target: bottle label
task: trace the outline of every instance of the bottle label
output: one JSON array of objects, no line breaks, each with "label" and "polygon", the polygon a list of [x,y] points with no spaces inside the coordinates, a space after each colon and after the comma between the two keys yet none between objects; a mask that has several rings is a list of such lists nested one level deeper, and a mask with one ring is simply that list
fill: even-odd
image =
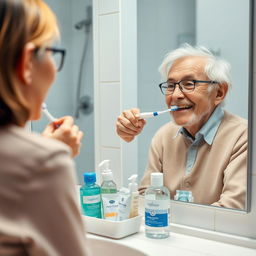
[{"label": "bottle label", "polygon": [[90,204],[99,203],[101,200],[101,198],[99,194],[97,195],[87,196],[83,196],[83,203],[86,204]]},{"label": "bottle label", "polygon": [[82,211],[83,215],[99,218],[101,218],[101,200],[100,195],[93,195],[91,196],[83,196],[82,199]]},{"label": "bottle label", "polygon": [[165,227],[169,226],[169,220],[170,204],[170,200],[151,200],[145,199],[145,225],[151,227]]}]

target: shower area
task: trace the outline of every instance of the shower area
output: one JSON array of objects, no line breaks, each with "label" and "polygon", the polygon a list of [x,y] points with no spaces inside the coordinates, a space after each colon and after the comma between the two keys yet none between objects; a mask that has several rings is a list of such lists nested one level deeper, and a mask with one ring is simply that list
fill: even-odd
[{"label": "shower area", "polygon": [[[55,46],[66,49],[66,55],[63,69],[57,74],[56,79],[45,101],[48,109],[54,117],[61,117],[67,115],[73,116],[75,122],[84,133],[80,154],[75,159],[78,179],[78,183],[82,184],[82,176],[84,172],[95,171],[94,162],[94,131],[93,80],[93,69],[92,16],[92,0],[78,0],[74,1],[70,0],[54,1],[46,0],[47,4],[53,9],[57,16],[61,32],[61,39]],[[32,130],[36,132],[41,133],[49,121],[42,115],[40,120],[32,123]]]}]

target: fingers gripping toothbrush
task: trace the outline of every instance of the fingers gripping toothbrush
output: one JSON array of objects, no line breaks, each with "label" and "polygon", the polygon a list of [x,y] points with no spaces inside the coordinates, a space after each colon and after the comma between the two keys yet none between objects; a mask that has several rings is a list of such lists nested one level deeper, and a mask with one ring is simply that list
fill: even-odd
[{"label": "fingers gripping toothbrush", "polygon": [[48,119],[49,121],[54,123],[57,119],[52,116],[48,110],[47,107],[46,103],[43,103],[42,106],[42,111]]}]

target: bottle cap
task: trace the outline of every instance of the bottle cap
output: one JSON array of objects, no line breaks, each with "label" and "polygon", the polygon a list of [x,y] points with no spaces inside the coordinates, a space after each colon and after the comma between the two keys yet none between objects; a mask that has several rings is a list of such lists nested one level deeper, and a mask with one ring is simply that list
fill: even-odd
[{"label": "bottle cap", "polygon": [[156,173],[151,173],[151,186],[158,187],[164,186],[163,185],[163,173],[155,172]]},{"label": "bottle cap", "polygon": [[100,169],[102,173],[102,177],[103,181],[106,181],[113,180],[113,174],[109,166],[110,166],[110,160],[103,160],[99,165],[99,169]]},{"label": "bottle cap", "polygon": [[136,180],[138,176],[137,174],[135,174],[131,175],[128,179],[130,182],[128,185],[129,190],[132,192],[137,192],[138,190],[138,183],[137,185]]},{"label": "bottle cap", "polygon": [[94,172],[87,172],[89,173],[84,173],[84,182],[87,183],[95,183],[96,181],[96,173]]}]

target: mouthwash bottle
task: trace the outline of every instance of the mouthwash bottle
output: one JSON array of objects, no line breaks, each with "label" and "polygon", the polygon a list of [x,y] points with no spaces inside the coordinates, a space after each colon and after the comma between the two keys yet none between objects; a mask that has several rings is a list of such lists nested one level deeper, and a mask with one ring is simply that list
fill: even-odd
[{"label": "mouthwash bottle", "polygon": [[95,183],[96,181],[96,173],[94,172],[90,172],[88,173],[84,173],[84,183],[85,183],[80,189],[80,197],[82,209],[82,214],[88,216],[92,217],[101,218],[102,217],[101,212],[101,203],[100,186],[99,186]]},{"label": "mouthwash bottle", "polygon": [[102,172],[102,181],[103,179],[101,186],[101,194],[108,194],[117,193],[117,188],[116,184],[113,180],[113,174],[110,168],[109,169],[110,161],[111,160],[103,160],[99,165],[99,167]]},{"label": "mouthwash bottle", "polygon": [[163,186],[163,173],[151,173],[151,185],[145,192],[145,233],[147,237],[151,238],[160,239],[169,237],[169,225],[170,203],[170,193],[167,188]]}]

